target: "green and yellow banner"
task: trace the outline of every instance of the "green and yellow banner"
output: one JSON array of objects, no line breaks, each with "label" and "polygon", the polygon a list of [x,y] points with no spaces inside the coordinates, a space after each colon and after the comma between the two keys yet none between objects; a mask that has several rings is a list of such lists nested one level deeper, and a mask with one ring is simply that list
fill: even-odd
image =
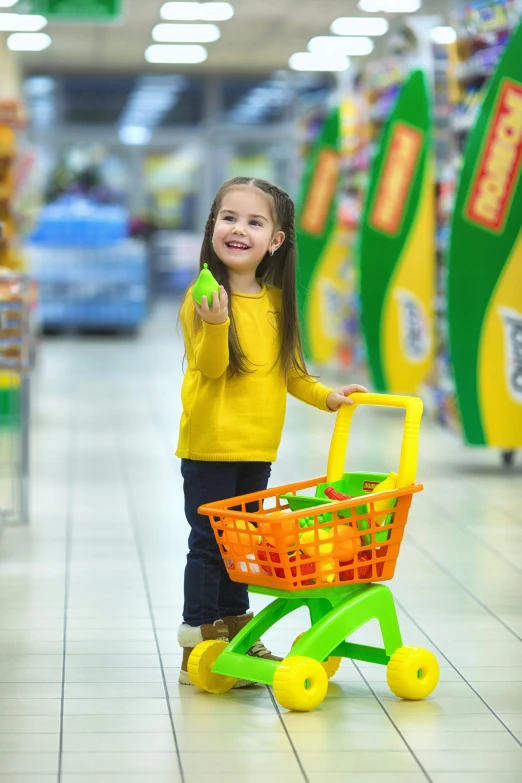
[{"label": "green and yellow banner", "polygon": [[310,153],[304,172],[297,204],[296,230],[299,254],[298,265],[298,299],[304,351],[307,359],[320,364],[326,362],[334,354],[342,335],[341,328],[337,320],[339,300],[344,290],[339,268],[345,261],[346,254],[345,245],[338,231],[338,195],[341,134],[340,127],[340,108],[335,108],[327,117],[321,132]]},{"label": "green and yellow banner", "polygon": [[448,304],[450,346],[459,406],[464,433],[469,443],[511,449],[522,446],[522,60],[522,23],[513,34],[492,77],[476,124],[469,137],[453,217],[449,257]]},{"label": "green and yellow banner", "polygon": [[363,326],[370,368],[377,391],[395,393],[411,393],[416,391],[430,370],[434,352],[435,233],[434,186],[430,128],[429,98],[426,80],[422,71],[414,71],[402,88],[395,107],[384,128],[379,149],[373,163],[361,228],[359,254],[360,290]]}]

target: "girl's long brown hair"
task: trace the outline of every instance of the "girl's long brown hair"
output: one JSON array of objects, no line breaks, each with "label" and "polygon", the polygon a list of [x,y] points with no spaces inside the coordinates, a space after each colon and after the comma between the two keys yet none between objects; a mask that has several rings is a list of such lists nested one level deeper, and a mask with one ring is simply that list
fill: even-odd
[{"label": "girl's long brown hair", "polygon": [[277,229],[284,232],[285,240],[272,256],[267,252],[257,268],[256,277],[282,290],[281,337],[280,357],[283,374],[286,380],[290,371],[294,369],[302,376],[308,376],[303,354],[297,307],[296,283],[297,261],[295,226],[295,210],[293,202],[289,195],[277,186],[262,179],[246,177],[236,177],[224,183],[215,196],[205,228],[200,257],[200,269],[206,264],[218,283],[224,286],[229,298],[229,365],[233,374],[242,375],[252,371],[249,360],[242,350],[234,319],[230,286],[226,267],[215,252],[212,243],[214,224],[225,193],[234,187],[243,186],[253,186],[268,195],[273,206],[273,217]]}]

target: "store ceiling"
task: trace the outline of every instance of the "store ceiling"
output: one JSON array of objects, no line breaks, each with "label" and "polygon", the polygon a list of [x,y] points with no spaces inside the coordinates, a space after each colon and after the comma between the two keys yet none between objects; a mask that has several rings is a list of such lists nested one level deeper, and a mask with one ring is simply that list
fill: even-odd
[{"label": "store ceiling", "polygon": [[[289,56],[295,52],[306,51],[308,42],[312,36],[329,34],[329,26],[334,19],[340,16],[364,15],[357,8],[357,0],[231,0],[235,10],[234,18],[220,23],[221,37],[218,41],[207,45],[208,59],[204,64],[183,67],[193,74],[211,71],[245,72],[250,71],[264,72],[287,67]],[[172,72],[181,70],[180,66],[151,65],[146,62],[144,56],[145,49],[152,43],[151,34],[152,27],[161,21],[159,11],[165,0],[123,0],[124,14],[120,21],[112,25],[74,24],[51,21],[45,30],[52,37],[52,45],[42,52],[22,53],[18,55],[26,73],[64,73],[102,71],[106,73],[126,72]],[[449,0],[424,0],[424,7],[418,14],[439,13],[448,6]],[[375,39],[375,54],[386,55],[391,32],[382,39]],[[392,28],[404,21],[404,17],[393,14],[388,16]]]}]

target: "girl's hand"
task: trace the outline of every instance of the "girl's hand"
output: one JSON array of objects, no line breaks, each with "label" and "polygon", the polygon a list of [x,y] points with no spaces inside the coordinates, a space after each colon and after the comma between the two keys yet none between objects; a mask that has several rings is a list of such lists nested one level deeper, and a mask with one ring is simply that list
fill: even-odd
[{"label": "girl's hand", "polygon": [[217,292],[213,291],[211,305],[210,307],[206,296],[202,296],[202,303],[200,306],[196,301],[194,304],[196,311],[205,322],[216,325],[224,323],[228,318],[228,297],[224,286],[219,286],[219,298]]},{"label": "girl's hand", "polygon": [[353,404],[353,400],[348,396],[355,392],[367,392],[368,390],[363,385],[351,384],[353,385],[344,386],[331,392],[328,396],[326,402],[328,408],[332,411],[338,411],[342,404]]}]

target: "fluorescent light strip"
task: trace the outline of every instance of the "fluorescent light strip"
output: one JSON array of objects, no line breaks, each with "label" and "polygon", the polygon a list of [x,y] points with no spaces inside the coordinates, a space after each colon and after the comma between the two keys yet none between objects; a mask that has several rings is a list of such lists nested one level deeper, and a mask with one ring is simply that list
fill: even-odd
[{"label": "fluorescent light strip", "polygon": [[198,45],[155,44],[148,47],[145,52],[145,59],[151,63],[159,63],[166,64],[170,63],[189,64],[195,64],[203,62],[207,59],[208,53],[204,46]]},{"label": "fluorescent light strip", "polygon": [[143,100],[131,97],[129,101],[128,106],[134,111],[162,112],[168,109],[173,105],[174,101],[173,96],[169,96],[163,100],[151,101],[153,100]]},{"label": "fluorescent light strip", "polygon": [[371,38],[365,37],[318,36],[311,39],[308,44],[309,51],[317,56],[341,55],[350,56],[365,56],[371,53],[374,48],[374,44]]},{"label": "fluorescent light strip", "polygon": [[199,2],[167,2],[161,7],[160,12],[161,18],[166,20],[189,21],[198,21],[201,19]]},{"label": "fluorescent light strip", "polygon": [[37,32],[41,30],[48,24],[48,20],[44,16],[38,15],[29,15],[13,13],[0,13],[0,31],[5,32]]},{"label": "fluorescent light strip", "polygon": [[18,1],[19,0],[0,0],[0,8],[10,8],[15,5]]},{"label": "fluorescent light strip", "polygon": [[335,20],[331,25],[330,29],[333,34],[341,36],[381,36],[386,34],[389,29],[389,24],[386,19],[378,17],[373,18],[353,17],[342,17]]},{"label": "fluorescent light strip", "polygon": [[302,71],[335,72],[339,72],[347,70],[349,66],[349,62],[348,58],[341,54],[317,54],[309,52],[298,52],[289,57],[289,67],[293,70]]},{"label": "fluorescent light strip", "polygon": [[262,83],[253,89],[237,104],[229,111],[229,116],[234,120],[238,122],[247,122],[258,121],[262,119],[270,109],[274,109],[286,103],[286,91],[283,85],[276,78]]},{"label": "fluorescent light strip", "polygon": [[185,86],[186,82],[185,78],[175,75],[157,75],[155,76],[143,76],[138,80],[134,90],[128,98],[118,124],[120,128],[149,128],[159,125],[166,113],[172,109],[178,101],[179,93]]},{"label": "fluorescent light strip", "polygon": [[358,8],[363,11],[370,13],[377,13],[381,12],[388,13],[413,13],[419,10],[422,5],[422,0],[359,0],[358,4]]},{"label": "fluorescent light strip", "polygon": [[160,12],[161,18],[167,21],[206,21],[211,22],[222,21],[226,21],[233,17],[234,13],[234,8],[230,3],[224,2],[167,2],[161,7]]},{"label": "fluorescent light strip", "polygon": [[15,51],[32,51],[37,52],[42,51],[49,47],[52,42],[52,40],[50,36],[44,33],[37,33],[15,32],[10,35],[7,40],[7,45],[10,50]]},{"label": "fluorescent light strip", "polygon": [[119,138],[122,143],[128,145],[140,145],[138,146],[146,145],[150,140],[151,136],[151,132],[149,128],[135,125],[123,125],[119,131]]},{"label": "fluorescent light strip", "polygon": [[152,36],[153,40],[159,43],[208,43],[216,41],[220,38],[221,32],[218,26],[214,24],[173,24],[163,23],[155,26],[152,31]]}]

